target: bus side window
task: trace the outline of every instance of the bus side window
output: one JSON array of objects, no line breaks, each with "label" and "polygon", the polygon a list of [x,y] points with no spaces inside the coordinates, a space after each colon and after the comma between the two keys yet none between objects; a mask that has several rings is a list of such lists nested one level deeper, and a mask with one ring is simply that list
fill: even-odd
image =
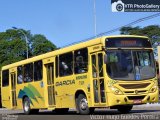
[{"label": "bus side window", "polygon": [[58,58],[56,55],[56,60],[55,64],[56,68],[55,73],[56,71],[56,76],[57,78],[59,73],[58,64],[59,64],[58,61],[59,63]]},{"label": "bus side window", "polygon": [[33,81],[33,63],[29,63],[29,64],[24,65],[24,82],[29,82]]},{"label": "bus side window", "polygon": [[83,48],[83,49],[78,50],[74,52],[74,62],[75,60],[74,68],[74,72],[75,74],[86,73],[88,70],[88,52],[87,48]]},{"label": "bus side window", "polygon": [[42,80],[43,76],[42,78],[43,74],[42,73],[43,69],[42,64],[42,60],[34,62],[34,81],[38,81]]},{"label": "bus side window", "polygon": [[92,55],[92,75],[94,79],[95,77],[96,79],[97,75],[96,62],[96,56],[94,55]]},{"label": "bus side window", "polygon": [[8,86],[9,84],[9,70],[6,70],[2,71],[2,87]]},{"label": "bus side window", "polygon": [[23,66],[18,66],[17,69],[17,83],[19,84],[23,83]]},{"label": "bus side window", "polygon": [[68,53],[67,53],[59,56],[59,75],[61,76],[65,76],[73,74],[73,56],[72,52]]},{"label": "bus side window", "polygon": [[102,77],[103,77],[103,57],[102,53],[99,53],[98,56],[98,62],[99,72],[99,76]]}]

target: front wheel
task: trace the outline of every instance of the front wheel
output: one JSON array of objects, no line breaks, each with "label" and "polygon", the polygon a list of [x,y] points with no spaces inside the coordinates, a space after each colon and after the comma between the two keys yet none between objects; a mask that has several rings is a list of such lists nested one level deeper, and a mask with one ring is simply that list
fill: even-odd
[{"label": "front wheel", "polygon": [[94,112],[94,108],[89,108],[88,105],[87,99],[85,95],[81,94],[80,94],[76,100],[76,102],[78,113],[83,114],[84,115],[89,114]]},{"label": "front wheel", "polygon": [[128,113],[132,110],[133,106],[134,105],[123,105],[121,106],[120,106],[117,108],[120,113],[125,113],[123,114]]}]

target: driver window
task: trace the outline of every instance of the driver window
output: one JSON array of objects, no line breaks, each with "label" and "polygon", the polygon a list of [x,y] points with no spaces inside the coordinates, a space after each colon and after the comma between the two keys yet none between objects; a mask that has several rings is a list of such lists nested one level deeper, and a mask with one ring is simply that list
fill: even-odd
[{"label": "driver window", "polygon": [[134,53],[133,51],[134,59],[134,64],[135,68],[136,80],[142,79],[146,79],[154,76],[155,71],[154,67],[151,66],[154,66],[152,62],[151,61],[151,56],[152,56],[150,52],[148,51],[142,51],[144,52],[140,51],[135,51]]},{"label": "driver window", "polygon": [[138,54],[139,62],[140,66],[144,67],[145,66],[150,66],[150,62],[149,59],[150,61],[149,54],[150,53],[145,52],[141,53],[143,52],[139,52]]}]

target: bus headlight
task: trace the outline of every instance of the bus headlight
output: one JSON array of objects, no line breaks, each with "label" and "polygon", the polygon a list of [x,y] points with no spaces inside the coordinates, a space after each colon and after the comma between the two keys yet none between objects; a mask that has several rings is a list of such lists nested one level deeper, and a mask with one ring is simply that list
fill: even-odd
[{"label": "bus headlight", "polygon": [[150,90],[149,92],[152,93],[156,91],[158,87],[157,85],[154,85]]},{"label": "bus headlight", "polygon": [[112,92],[117,95],[123,94],[119,89],[113,86],[112,85],[111,90]]}]

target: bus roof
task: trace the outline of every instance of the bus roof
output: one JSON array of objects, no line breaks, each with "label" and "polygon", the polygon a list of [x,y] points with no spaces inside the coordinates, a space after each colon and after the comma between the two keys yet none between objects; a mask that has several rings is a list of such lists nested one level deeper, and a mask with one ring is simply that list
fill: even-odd
[{"label": "bus roof", "polygon": [[33,57],[28,59],[22,60],[18,62],[13,63],[2,67],[2,71],[3,70],[15,67],[21,65],[36,61],[50,57],[51,57],[61,54],[69,52],[75,50],[80,49],[82,48],[91,46],[105,42],[104,41],[104,39],[109,38],[125,37],[132,37],[145,38],[149,38],[144,36],[130,35],[116,35],[114,36],[105,36],[89,40],[84,42],[80,42],[80,43],[72,45],[67,47],[61,48],[57,50],[52,51],[47,53],[36,56]]}]

